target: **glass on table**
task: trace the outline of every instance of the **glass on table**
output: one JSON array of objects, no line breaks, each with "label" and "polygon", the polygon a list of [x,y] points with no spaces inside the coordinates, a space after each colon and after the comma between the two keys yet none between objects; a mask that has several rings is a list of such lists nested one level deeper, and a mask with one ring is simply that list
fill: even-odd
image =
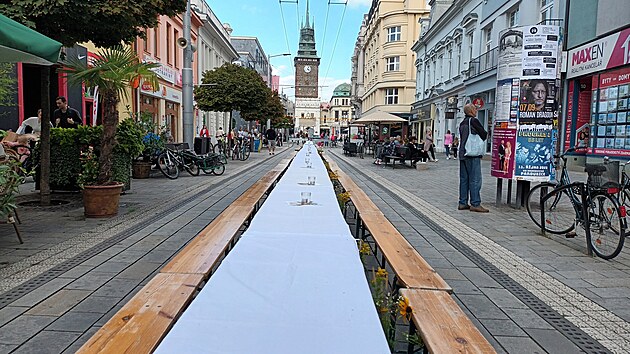
[{"label": "glass on table", "polygon": [[315,185],[316,177],[314,176],[308,176],[308,185]]},{"label": "glass on table", "polygon": [[311,192],[301,192],[301,204],[304,205],[310,204],[311,200]]}]

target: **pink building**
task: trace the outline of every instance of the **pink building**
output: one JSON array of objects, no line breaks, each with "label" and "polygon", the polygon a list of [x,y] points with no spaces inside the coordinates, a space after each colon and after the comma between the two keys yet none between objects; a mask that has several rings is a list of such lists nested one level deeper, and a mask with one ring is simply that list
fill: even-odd
[{"label": "pink building", "polygon": [[276,75],[274,75],[272,76],[271,89],[277,92],[279,92],[280,84],[280,76]]},{"label": "pink building", "polygon": [[[174,140],[180,143],[183,139],[182,100],[182,83],[183,49],[177,43],[177,39],[184,36],[182,14],[172,18],[160,15],[158,26],[147,30],[147,36],[146,40],[139,38],[136,43],[136,49],[139,56],[144,62],[160,63],[160,67],[155,70],[159,77],[160,86],[156,91],[147,83],[142,83],[134,93],[134,111],[138,111],[138,105],[141,111],[151,113],[156,124],[169,130]],[[192,12],[191,28],[192,26],[191,37],[192,43],[196,46],[199,27],[203,25],[196,13]],[[197,55],[196,51],[193,55],[193,83],[198,83],[197,71]]]}]

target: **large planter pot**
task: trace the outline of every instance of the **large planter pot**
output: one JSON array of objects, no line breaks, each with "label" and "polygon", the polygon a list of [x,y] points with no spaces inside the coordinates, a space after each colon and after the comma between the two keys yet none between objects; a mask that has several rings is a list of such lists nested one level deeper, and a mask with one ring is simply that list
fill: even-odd
[{"label": "large planter pot", "polygon": [[83,193],[84,212],[86,217],[91,218],[103,218],[115,216],[118,212],[120,195],[124,184],[120,183],[103,186],[85,186]]},{"label": "large planter pot", "polygon": [[151,166],[151,162],[138,161],[134,161],[132,165],[132,174],[133,178],[139,179],[143,179],[151,177],[150,176]]}]

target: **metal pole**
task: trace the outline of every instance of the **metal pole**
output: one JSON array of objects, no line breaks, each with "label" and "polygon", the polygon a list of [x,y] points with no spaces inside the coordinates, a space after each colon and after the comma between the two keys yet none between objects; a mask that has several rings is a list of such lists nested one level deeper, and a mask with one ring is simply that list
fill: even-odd
[{"label": "metal pole", "polygon": [[188,0],[184,20],[184,37],[187,43],[183,50],[184,58],[182,77],[182,82],[183,90],[182,94],[183,98],[183,142],[188,143],[190,149],[193,147],[194,134],[193,117],[193,76],[192,65],[193,55],[191,37],[191,5],[190,0]]}]

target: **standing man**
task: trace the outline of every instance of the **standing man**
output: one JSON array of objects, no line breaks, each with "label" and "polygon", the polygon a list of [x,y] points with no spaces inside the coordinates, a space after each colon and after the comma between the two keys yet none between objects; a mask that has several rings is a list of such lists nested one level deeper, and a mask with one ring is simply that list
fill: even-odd
[{"label": "standing man", "polygon": [[271,128],[269,128],[265,134],[266,139],[267,137],[268,143],[269,155],[275,155],[275,151],[276,141],[277,135],[275,130]]},{"label": "standing man", "polygon": [[[472,104],[466,104],[464,108],[465,117],[459,127],[459,134],[461,137],[461,142],[459,150],[460,170],[459,203],[458,210],[469,210],[475,212],[487,213],[489,210],[481,206],[481,200],[480,191],[482,183],[481,166],[481,160],[482,156],[466,156],[466,149],[465,147],[469,137],[469,128],[471,134],[480,136],[482,140],[486,141],[488,134],[476,117],[477,113],[477,107]],[[470,206],[468,203],[470,198]]]},{"label": "standing man", "polygon": [[52,116],[52,120],[55,127],[66,128],[76,128],[83,123],[82,122],[78,111],[68,106],[66,98],[64,96],[60,96],[56,98],[56,104],[58,108],[54,112]]}]

